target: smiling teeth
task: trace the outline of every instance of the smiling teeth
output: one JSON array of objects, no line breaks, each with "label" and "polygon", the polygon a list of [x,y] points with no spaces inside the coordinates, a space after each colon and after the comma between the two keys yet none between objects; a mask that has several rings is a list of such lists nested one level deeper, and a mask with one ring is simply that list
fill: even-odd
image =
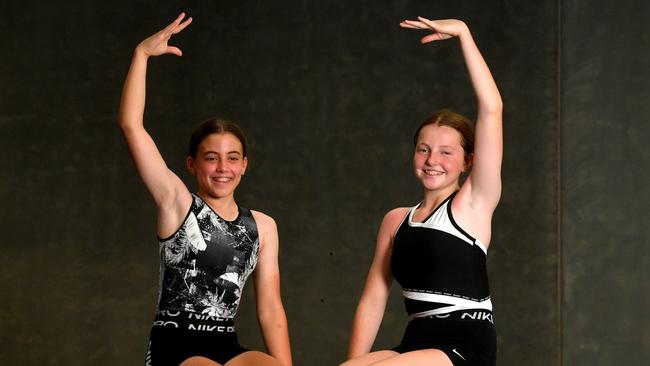
[{"label": "smiling teeth", "polygon": [[221,183],[225,183],[230,181],[232,179],[228,178],[215,178],[216,181]]},{"label": "smiling teeth", "polygon": [[423,170],[424,173],[431,176],[439,176],[444,174],[445,173],[437,171],[431,170]]}]

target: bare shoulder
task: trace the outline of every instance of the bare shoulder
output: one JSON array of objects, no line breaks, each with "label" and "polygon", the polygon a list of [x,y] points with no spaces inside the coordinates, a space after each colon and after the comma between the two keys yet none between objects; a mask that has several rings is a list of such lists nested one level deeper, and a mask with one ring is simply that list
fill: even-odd
[{"label": "bare shoulder", "polygon": [[389,271],[385,266],[387,262],[385,260],[389,255],[393,240],[398,228],[408,213],[409,208],[405,207],[402,207],[393,209],[386,213],[383,219],[377,235],[375,260],[379,263],[381,263],[384,272]]},{"label": "bare shoulder", "polygon": [[251,212],[260,232],[267,232],[271,230],[277,230],[277,226],[275,220],[270,216],[264,213],[255,210],[251,210]]},{"label": "bare shoulder", "polygon": [[384,217],[381,226],[380,231],[392,233],[396,231],[398,227],[403,221],[407,214],[410,207],[399,207],[389,211]]}]

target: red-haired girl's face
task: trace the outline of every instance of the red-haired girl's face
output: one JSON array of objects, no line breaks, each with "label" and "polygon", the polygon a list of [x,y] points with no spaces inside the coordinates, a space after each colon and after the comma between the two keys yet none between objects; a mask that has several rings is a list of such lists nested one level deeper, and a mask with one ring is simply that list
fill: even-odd
[{"label": "red-haired girl's face", "polygon": [[461,143],[461,136],[458,131],[450,127],[431,124],[422,128],[418,136],[417,142],[413,158],[413,162],[415,174],[426,190],[438,190],[451,187],[458,188],[459,178],[462,173],[466,168],[465,163],[465,153]]}]

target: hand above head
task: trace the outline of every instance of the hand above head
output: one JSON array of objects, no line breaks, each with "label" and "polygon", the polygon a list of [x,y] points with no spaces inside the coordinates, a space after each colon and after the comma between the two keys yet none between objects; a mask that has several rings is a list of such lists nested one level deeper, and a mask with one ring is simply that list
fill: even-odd
[{"label": "hand above head", "polygon": [[182,51],[178,48],[173,46],[169,46],[168,42],[171,36],[180,32],[189,25],[192,21],[191,17],[184,21],[185,13],[181,13],[173,22],[163,29],[144,40],[135,48],[147,56],[157,56],[170,53],[178,56],[182,56]]},{"label": "hand above head", "polygon": [[405,20],[400,23],[400,26],[404,28],[417,29],[431,30],[433,33],[426,36],[421,39],[421,43],[428,43],[434,41],[445,40],[450,38],[459,36],[464,32],[469,31],[465,23],[459,20],[454,19],[434,20],[430,20],[419,16],[417,20]]}]

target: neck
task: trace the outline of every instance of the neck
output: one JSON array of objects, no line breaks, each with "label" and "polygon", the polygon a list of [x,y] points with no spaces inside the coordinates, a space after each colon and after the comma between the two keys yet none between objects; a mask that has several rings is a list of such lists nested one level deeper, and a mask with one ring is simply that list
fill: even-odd
[{"label": "neck", "polygon": [[426,211],[431,211],[437,207],[447,198],[455,191],[459,189],[458,185],[453,185],[441,189],[433,190],[429,191],[425,190],[423,199],[420,208]]},{"label": "neck", "polygon": [[196,194],[204,201],[217,213],[224,218],[230,217],[234,213],[238,212],[238,207],[234,199],[234,195],[232,194],[222,197],[215,197],[208,195],[200,191]]}]

